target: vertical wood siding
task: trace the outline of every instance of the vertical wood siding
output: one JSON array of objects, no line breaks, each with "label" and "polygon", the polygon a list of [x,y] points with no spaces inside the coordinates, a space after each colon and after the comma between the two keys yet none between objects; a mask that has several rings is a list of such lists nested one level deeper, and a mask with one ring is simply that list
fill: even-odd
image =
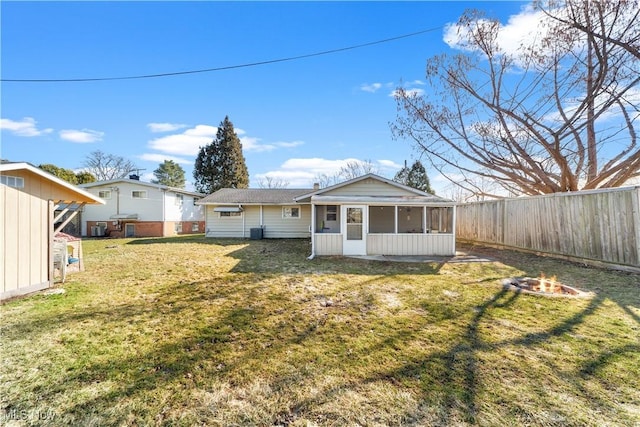
[{"label": "vertical wood siding", "polygon": [[315,234],[315,241],[314,250],[315,254],[320,256],[335,255],[342,255],[343,251],[342,242],[343,244],[343,235],[336,233],[328,233],[326,234]]},{"label": "vertical wood siding", "polygon": [[49,283],[49,255],[48,251],[49,241],[49,218],[48,199],[52,197],[53,192],[51,183],[36,175],[26,171],[9,171],[7,175],[24,177],[24,188],[19,189],[0,184],[0,205],[2,212],[0,218],[0,297],[5,298],[34,291],[48,287]]},{"label": "vertical wood siding", "polygon": [[599,261],[612,264],[640,267],[640,186],[607,190],[601,190],[501,200],[457,205],[457,235],[460,239],[524,249],[582,259]]},{"label": "vertical wood siding", "polygon": [[455,255],[454,250],[454,241],[455,237],[451,234],[369,234],[367,237],[367,254],[372,255],[435,255],[444,256]]}]

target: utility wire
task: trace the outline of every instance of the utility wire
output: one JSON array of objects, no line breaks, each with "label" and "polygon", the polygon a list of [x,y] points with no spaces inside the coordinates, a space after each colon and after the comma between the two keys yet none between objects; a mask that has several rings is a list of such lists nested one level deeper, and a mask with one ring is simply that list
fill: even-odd
[{"label": "utility wire", "polygon": [[0,82],[35,83],[83,82],[102,81],[127,80],[157,78],[192,74],[213,72],[234,69],[252,67],[283,62],[293,61],[301,59],[337,53],[390,42],[423,34],[439,30],[444,27],[436,27],[381,40],[340,48],[301,55],[257,62],[203,69],[153,74],[113,77],[81,78],[57,79],[10,79],[0,78]]}]

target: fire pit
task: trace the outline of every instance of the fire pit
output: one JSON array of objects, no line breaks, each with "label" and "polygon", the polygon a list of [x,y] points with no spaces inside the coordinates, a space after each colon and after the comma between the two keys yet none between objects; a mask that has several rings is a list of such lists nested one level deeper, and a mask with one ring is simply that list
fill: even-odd
[{"label": "fire pit", "polygon": [[555,277],[549,278],[542,276],[538,278],[531,278],[527,277],[523,278],[511,278],[503,280],[503,286],[516,291],[547,296],[581,297],[589,297],[593,295],[591,292],[585,292],[556,281]]}]

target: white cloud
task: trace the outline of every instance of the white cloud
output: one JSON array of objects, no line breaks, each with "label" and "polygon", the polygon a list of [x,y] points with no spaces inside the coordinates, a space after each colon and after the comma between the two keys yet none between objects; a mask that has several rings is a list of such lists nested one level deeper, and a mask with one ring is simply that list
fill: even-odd
[{"label": "white cloud", "polygon": [[367,92],[374,93],[384,86],[380,83],[373,83],[371,84],[362,84],[360,87],[361,90]]},{"label": "white cloud", "polygon": [[294,148],[303,144],[303,141],[282,142],[277,142],[270,144],[264,144],[260,143],[261,139],[252,137],[243,137],[240,138],[244,151],[251,152],[264,152],[271,151],[275,150],[279,148]]},{"label": "white cloud", "polygon": [[378,162],[381,168],[390,169],[392,169],[396,171],[403,167],[403,165],[401,165],[391,160],[378,160]]},{"label": "white cloud", "polygon": [[150,131],[154,133],[172,132],[173,131],[185,128],[188,126],[184,124],[164,123],[150,123],[146,125]]},{"label": "white cloud", "polygon": [[166,160],[171,160],[179,164],[192,165],[193,161],[178,157],[163,154],[153,153],[145,153],[138,157],[141,159],[147,161],[162,163]]},{"label": "white cloud", "polygon": [[282,148],[293,148],[304,144],[304,142],[302,141],[292,141],[290,142],[277,142],[273,144],[276,146]]},{"label": "white cloud", "polygon": [[10,119],[0,119],[0,129],[11,131],[15,136],[32,137],[41,136],[53,132],[53,129],[49,128],[43,129],[38,129],[36,125],[37,123],[34,118],[26,117],[19,121],[14,121]]},{"label": "white cloud", "polygon": [[241,137],[240,140],[242,144],[243,151],[264,152],[275,150],[277,147],[271,144],[260,144],[261,139],[253,137]]},{"label": "white cloud", "polygon": [[[185,130],[182,133],[167,135],[148,141],[149,148],[168,154],[180,156],[197,156],[200,147],[209,144],[215,139],[218,128],[213,126],[205,125],[199,125]],[[263,152],[272,151],[279,148],[291,148],[303,144],[303,141],[283,142],[278,142],[270,144],[262,143],[260,138],[247,136],[245,130],[238,128],[233,128],[238,136],[245,152]]]},{"label": "white cloud", "polygon": [[[420,96],[424,95],[425,91],[423,89],[417,88],[406,88],[408,89],[404,89],[404,91],[405,95],[410,96]],[[397,98],[400,96],[399,90],[397,89],[396,89],[389,94],[390,97]]]},{"label": "white cloud", "polygon": [[209,144],[215,138],[217,131],[217,127],[206,125],[198,125],[179,134],[169,135],[154,139],[148,142],[148,146],[153,149],[165,153],[186,156],[197,156],[200,147]]},{"label": "white cloud", "polygon": [[104,132],[87,129],[77,130],[68,129],[59,131],[59,135],[61,139],[75,143],[91,143],[101,141],[104,135]]},{"label": "white cloud", "polygon": [[[535,10],[532,5],[526,5],[518,14],[510,16],[506,24],[500,24],[497,35],[496,42],[502,52],[508,54],[518,54],[525,47],[542,42],[544,35],[544,31],[549,27],[543,23],[549,19],[542,11]],[[461,26],[456,23],[450,23],[445,25],[443,37],[443,41],[453,49],[471,51],[475,49],[469,46],[467,42],[470,35],[470,28],[466,26]],[[475,28],[490,24],[488,20],[478,20]]]},{"label": "white cloud", "polygon": [[[352,158],[331,160],[322,158],[292,158],[285,161],[278,169],[255,175],[256,180],[263,179],[267,177],[284,181],[289,182],[289,188],[311,188],[314,182],[316,177],[323,175],[332,176],[338,173],[342,167],[354,162],[362,162],[362,160]],[[395,173],[401,166],[390,160],[382,159],[373,162],[380,170],[383,175],[390,172]]]}]

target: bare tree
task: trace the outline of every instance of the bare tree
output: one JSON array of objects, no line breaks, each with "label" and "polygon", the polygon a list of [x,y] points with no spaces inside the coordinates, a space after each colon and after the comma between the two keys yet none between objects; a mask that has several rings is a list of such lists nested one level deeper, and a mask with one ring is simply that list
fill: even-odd
[{"label": "bare tree", "polygon": [[126,177],[131,172],[137,169],[134,163],[120,156],[103,153],[100,149],[89,154],[85,160],[84,163],[85,170],[95,176],[98,181],[117,179]]},{"label": "bare tree", "polygon": [[538,7],[546,6],[541,23],[545,30],[534,43],[523,44],[514,53],[502,49],[498,41],[500,23],[477,12],[468,12],[458,22],[463,53],[433,57],[427,61],[426,76],[431,89],[425,97],[403,89],[398,90],[399,117],[392,126],[395,136],[413,139],[419,149],[427,153],[433,167],[457,184],[472,192],[474,179],[457,179],[461,175],[493,180],[510,193],[537,194],[619,186],[640,174],[640,148],[637,143],[637,122],[639,118],[640,79],[638,51],[638,1],[601,2],[570,0],[558,4],[540,3]]},{"label": "bare tree", "polygon": [[379,168],[370,160],[350,160],[340,168],[337,172],[332,175],[326,174],[319,174],[314,177],[314,182],[319,184],[320,188],[324,188],[368,174],[379,174],[380,172]]},{"label": "bare tree", "polygon": [[268,176],[263,177],[258,180],[258,185],[260,188],[275,189],[283,189],[288,187],[290,183],[284,179]]}]

